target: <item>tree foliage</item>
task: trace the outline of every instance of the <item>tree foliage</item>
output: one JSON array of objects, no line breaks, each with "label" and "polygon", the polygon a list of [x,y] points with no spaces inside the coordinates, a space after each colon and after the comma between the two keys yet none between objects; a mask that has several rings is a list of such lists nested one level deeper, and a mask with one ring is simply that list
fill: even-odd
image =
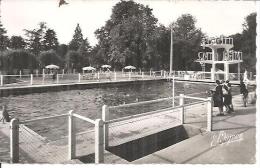
[{"label": "tree foliage", "polygon": [[69,48],[70,50],[74,50],[74,51],[78,50],[84,40],[83,37],[82,31],[79,24],[78,23],[75,29],[73,37],[70,43],[69,44]]},{"label": "tree foliage", "polygon": [[6,34],[7,32],[3,26],[1,22],[1,19],[0,22],[0,51],[3,51],[7,49],[8,44],[9,40]]},{"label": "tree foliage", "polygon": [[173,45],[174,51],[173,65],[174,69],[181,70],[191,70],[191,67],[195,67],[197,63],[194,62],[195,59],[197,59],[197,54],[200,48],[200,44],[203,34],[200,29],[196,28],[195,23],[196,25],[196,20],[192,15],[188,14],[184,14],[179,17],[175,23],[173,23],[173,36],[174,40]]},{"label": "tree foliage", "polygon": [[42,50],[42,43],[43,37],[46,31],[47,27],[46,28],[46,23],[44,22],[40,22],[39,24],[39,28],[33,29],[34,30],[29,30],[25,29],[25,34],[27,38],[26,40],[27,44],[27,48],[33,53],[38,56],[38,55]]},{"label": "tree foliage", "polygon": [[52,29],[47,29],[45,35],[44,35],[42,43],[44,51],[45,50],[49,50],[54,49],[52,50],[57,50],[58,44],[58,40],[56,36],[56,32]]},{"label": "tree foliage", "polygon": [[57,56],[57,53],[53,50],[50,50],[46,51],[42,51],[39,56],[39,59],[42,67],[44,67],[51,64],[60,65],[62,65],[62,60],[58,54]]},{"label": "tree foliage", "polygon": [[20,70],[27,69],[31,69],[31,70],[37,67],[38,66],[38,62],[35,56],[31,53],[23,49],[20,49],[16,50],[6,50],[3,54],[3,59],[2,57],[3,63],[3,67],[2,69],[7,71],[7,72],[11,74],[13,73],[17,73],[18,72],[13,72],[14,69]]},{"label": "tree foliage", "polygon": [[24,49],[26,45],[26,43],[24,39],[20,36],[13,36],[10,38],[9,45],[8,44],[9,48],[14,49]]},{"label": "tree foliage", "polygon": [[113,7],[112,12],[111,18],[107,21],[105,26],[97,30],[95,33],[99,41],[100,49],[101,50],[97,53],[103,58],[103,62],[110,63],[117,67],[120,67],[131,64],[139,68],[148,68],[151,64],[154,55],[153,48],[154,50],[153,43],[154,37],[153,37],[156,26],[157,20],[152,13],[152,9],[147,6],[130,1],[126,1],[122,0]]}]

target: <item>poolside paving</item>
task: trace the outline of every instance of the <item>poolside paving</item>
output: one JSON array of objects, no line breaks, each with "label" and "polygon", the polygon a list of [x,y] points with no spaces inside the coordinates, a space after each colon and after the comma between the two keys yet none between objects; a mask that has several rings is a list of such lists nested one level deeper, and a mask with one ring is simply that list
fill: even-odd
[{"label": "poolside paving", "polygon": [[136,164],[159,163],[163,163],[170,164],[168,163],[187,164],[254,164],[256,161],[255,155],[256,153],[256,129],[255,125],[256,117],[256,108],[255,104],[249,104],[248,107],[242,107],[241,96],[235,96],[233,100],[236,112],[234,114],[218,117],[213,117],[213,131],[208,133],[203,133],[174,145],[134,161],[132,163]]}]

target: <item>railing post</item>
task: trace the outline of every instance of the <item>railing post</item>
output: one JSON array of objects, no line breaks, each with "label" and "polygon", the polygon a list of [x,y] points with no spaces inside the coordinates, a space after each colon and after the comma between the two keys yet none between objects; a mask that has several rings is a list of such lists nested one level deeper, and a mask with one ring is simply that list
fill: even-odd
[{"label": "railing post", "polygon": [[[109,138],[108,140],[109,136],[109,125],[108,123],[104,123],[104,147],[106,150],[109,144]],[[104,122],[109,121],[109,110],[107,105],[103,105],[102,108],[102,119]]]},{"label": "railing post", "polygon": [[19,74],[20,80],[22,77],[22,73],[20,69]]},{"label": "railing post", "polygon": [[253,76],[252,72],[250,72],[249,80],[252,80],[252,76]]},{"label": "railing post", "polygon": [[82,74],[78,73],[78,81],[80,84],[81,80],[81,75]]},{"label": "railing post", "polygon": [[104,141],[103,130],[104,132],[103,127],[104,123],[103,122],[101,119],[97,119],[96,121],[95,119],[95,163],[104,163]]},{"label": "railing post", "polygon": [[128,80],[129,79],[130,81],[131,77],[131,72],[129,72]]},{"label": "railing post", "polygon": [[142,78],[144,78],[144,72],[142,72]]},{"label": "railing post", "polygon": [[99,71],[98,73],[97,71],[97,75],[98,81],[100,78]]},{"label": "railing post", "polygon": [[172,80],[172,105],[173,109],[175,106],[174,102],[175,98],[175,92],[174,94],[175,90],[174,92],[175,88],[174,81],[175,81],[175,77],[173,75]]},{"label": "railing post", "polygon": [[11,163],[19,163],[19,121],[16,119],[14,117],[11,121],[10,126],[10,153]]},{"label": "railing post", "polygon": [[70,112],[69,110],[68,121],[68,125],[69,123],[68,128],[68,159],[71,160],[74,158],[75,158],[76,148],[76,139],[75,124],[73,117],[73,110],[71,110]]},{"label": "railing post", "polygon": [[207,106],[207,131],[211,132],[212,130],[212,116],[213,108],[212,101],[212,97],[208,97]]},{"label": "railing post", "polygon": [[117,78],[117,75],[115,71],[114,73],[114,80],[118,79]]},{"label": "railing post", "polygon": [[33,74],[30,74],[30,85],[33,85]]},{"label": "railing post", "polygon": [[0,86],[3,86],[4,84],[3,79],[4,79],[2,74],[0,77]]},{"label": "railing post", "polygon": [[181,106],[181,111],[180,115],[181,119],[180,117],[181,124],[184,124],[184,94],[180,94],[179,97],[180,95],[179,100],[179,106]]},{"label": "railing post", "polygon": [[59,81],[59,74],[57,74],[56,77],[56,82],[58,85]]}]

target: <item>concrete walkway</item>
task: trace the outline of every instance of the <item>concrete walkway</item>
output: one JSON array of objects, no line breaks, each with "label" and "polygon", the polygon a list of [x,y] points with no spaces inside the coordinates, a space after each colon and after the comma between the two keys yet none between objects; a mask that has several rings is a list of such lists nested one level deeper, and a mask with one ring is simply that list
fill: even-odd
[{"label": "concrete walkway", "polygon": [[157,152],[147,156],[131,162],[135,164],[154,163],[163,163],[194,164],[252,164],[256,162],[255,153],[256,155],[256,129],[255,125],[256,117],[256,109],[255,105],[249,104],[248,107],[242,107],[241,105],[242,103],[240,95],[233,97],[233,102],[235,109],[235,113],[224,116],[218,117],[215,116],[213,119],[213,129],[215,130],[210,133],[203,133],[186,140]]}]

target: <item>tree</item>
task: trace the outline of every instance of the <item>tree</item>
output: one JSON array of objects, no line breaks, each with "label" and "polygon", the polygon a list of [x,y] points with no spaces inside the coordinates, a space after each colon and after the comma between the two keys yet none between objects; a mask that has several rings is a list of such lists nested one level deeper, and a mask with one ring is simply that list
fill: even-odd
[{"label": "tree", "polygon": [[66,57],[66,65],[67,65],[66,67],[71,70],[73,69],[77,69],[77,71],[80,71],[82,67],[83,63],[83,58],[80,54],[80,53],[76,51],[71,50],[67,52]]},{"label": "tree", "polygon": [[42,22],[39,23],[39,28],[33,29],[34,30],[29,30],[25,29],[24,32],[25,30],[25,34],[27,37],[26,41],[27,43],[27,48],[33,53],[37,56],[39,55],[39,54],[42,50],[42,43],[43,37],[46,31],[47,27],[46,28],[46,23]]},{"label": "tree", "polygon": [[20,36],[13,36],[10,38],[9,47],[9,48],[14,49],[24,49],[26,45],[25,40]]},{"label": "tree", "polygon": [[174,51],[173,56],[174,54],[173,62],[173,66],[175,69],[182,70],[188,70],[188,68],[193,67],[197,64],[193,61],[197,59],[197,54],[200,48],[200,43],[203,36],[203,34],[200,29],[196,28],[195,24],[196,20],[192,15],[188,14],[182,14],[172,26],[173,30],[173,35],[174,39],[173,44]]},{"label": "tree", "polygon": [[92,60],[90,53],[91,49],[91,47],[89,43],[87,38],[84,40],[83,41],[78,49],[78,53],[80,54],[83,59],[83,63],[84,65],[88,65],[91,64]]},{"label": "tree", "polygon": [[52,50],[57,50],[58,44],[58,40],[56,36],[56,32],[52,29],[47,29],[47,30],[43,38],[43,49],[45,50],[49,50],[54,49]]},{"label": "tree", "polygon": [[243,25],[242,40],[243,44],[242,47],[243,57],[245,68],[246,68],[251,71],[254,71],[255,73],[256,59],[256,13],[250,13],[245,19],[245,21]]},{"label": "tree", "polygon": [[153,16],[152,11],[149,7],[141,4],[136,3],[133,1],[126,1],[122,0],[113,7],[112,12],[111,18],[107,21],[105,26],[97,30],[95,33],[99,41],[100,49],[101,51],[97,52],[100,54],[104,61],[110,63],[115,66],[121,68],[126,65],[130,64],[135,66],[139,68],[147,68],[151,66],[152,61],[155,56],[154,45],[154,32],[156,27],[157,19]]},{"label": "tree", "polygon": [[67,54],[68,50],[68,45],[64,44],[60,44],[57,48],[57,51],[56,51],[59,56],[63,59],[65,59],[65,55]]},{"label": "tree", "polygon": [[80,24],[77,24],[76,29],[75,29],[73,37],[70,43],[69,44],[69,48],[70,50],[74,50],[74,51],[78,50],[82,42],[84,41],[82,31],[79,25]]},{"label": "tree", "polygon": [[34,55],[27,51],[23,49],[20,49],[16,50],[6,50],[3,55],[4,58],[5,56],[4,61],[5,61],[3,65],[4,65],[3,69],[7,71],[8,74],[12,74],[16,73],[14,71],[16,68],[17,72],[16,72],[17,74],[19,70],[28,69],[32,70],[37,67],[38,63],[38,62]]},{"label": "tree", "polygon": [[62,60],[57,54],[54,50],[49,50],[47,51],[42,51],[39,56],[40,64],[41,62],[42,67],[44,67],[50,64],[61,65],[62,65],[63,61],[62,63]]},{"label": "tree", "polygon": [[1,19],[0,21],[0,51],[3,51],[7,49],[8,44],[9,40],[7,36],[6,35],[7,32],[6,31],[1,22]]}]

